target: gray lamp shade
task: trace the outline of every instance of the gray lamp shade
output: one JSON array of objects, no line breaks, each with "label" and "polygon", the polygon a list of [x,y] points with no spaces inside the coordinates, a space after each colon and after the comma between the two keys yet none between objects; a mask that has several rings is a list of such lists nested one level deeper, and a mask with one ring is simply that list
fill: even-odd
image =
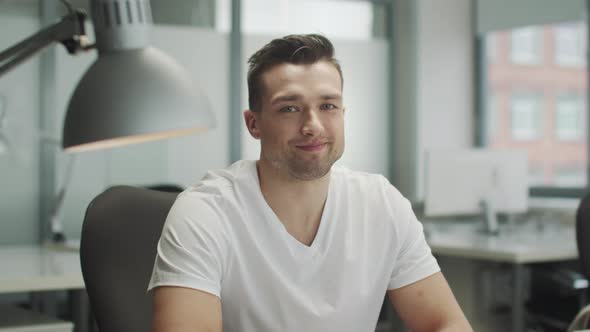
[{"label": "gray lamp shade", "polygon": [[67,152],[87,151],[190,134],[206,130],[214,126],[214,119],[206,96],[195,87],[183,68],[176,64],[174,60],[156,48],[146,47],[137,49],[124,50],[100,54],[98,59],[87,71],[76,88],[68,105],[63,132],[63,147]]}]

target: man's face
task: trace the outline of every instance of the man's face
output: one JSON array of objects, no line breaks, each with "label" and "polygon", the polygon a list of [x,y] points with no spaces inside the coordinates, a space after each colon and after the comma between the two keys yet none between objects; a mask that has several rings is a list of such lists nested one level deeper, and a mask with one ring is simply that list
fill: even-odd
[{"label": "man's face", "polygon": [[342,102],[342,81],[336,68],[329,62],[322,61],[307,65],[283,64],[271,68],[262,75],[261,80],[263,89],[260,112],[245,111],[246,124],[252,136],[261,140],[261,154],[260,161],[284,174],[299,180],[311,180],[319,178],[328,173],[332,166],[342,155],[344,148],[344,110]]}]

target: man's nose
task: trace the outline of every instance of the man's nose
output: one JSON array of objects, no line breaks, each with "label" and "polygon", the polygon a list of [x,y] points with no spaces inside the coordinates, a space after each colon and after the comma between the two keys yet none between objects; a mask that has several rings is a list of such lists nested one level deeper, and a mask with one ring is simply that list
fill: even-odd
[{"label": "man's nose", "polygon": [[308,110],[305,114],[303,121],[302,129],[301,130],[303,135],[308,136],[316,136],[320,134],[323,128],[318,112],[315,110]]}]

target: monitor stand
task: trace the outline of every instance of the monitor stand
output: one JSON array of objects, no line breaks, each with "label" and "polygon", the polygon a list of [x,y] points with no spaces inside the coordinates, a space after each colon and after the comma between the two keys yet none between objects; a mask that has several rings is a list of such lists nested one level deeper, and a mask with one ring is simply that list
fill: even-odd
[{"label": "monitor stand", "polygon": [[499,235],[499,225],[498,225],[496,209],[491,199],[485,199],[480,202],[484,216],[484,233],[490,235],[496,236]]}]

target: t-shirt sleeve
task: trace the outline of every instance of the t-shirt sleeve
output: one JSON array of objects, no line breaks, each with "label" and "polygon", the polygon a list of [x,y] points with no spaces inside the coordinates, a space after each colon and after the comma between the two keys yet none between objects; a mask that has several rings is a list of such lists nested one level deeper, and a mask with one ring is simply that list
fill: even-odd
[{"label": "t-shirt sleeve", "polygon": [[227,254],[227,237],[223,230],[221,218],[211,197],[204,198],[200,193],[186,192],[181,194],[173,205],[167,217],[158,245],[152,276],[147,291],[159,286],[177,286],[197,289],[220,297],[224,266]]},{"label": "t-shirt sleeve", "polygon": [[424,234],[422,225],[417,219],[411,207],[411,203],[398,192],[392,185],[387,182],[391,199],[393,206],[392,211],[397,228],[397,240],[399,243],[392,274],[388,287],[389,290],[403,287],[423,279],[440,271],[440,268],[427,243]]}]

